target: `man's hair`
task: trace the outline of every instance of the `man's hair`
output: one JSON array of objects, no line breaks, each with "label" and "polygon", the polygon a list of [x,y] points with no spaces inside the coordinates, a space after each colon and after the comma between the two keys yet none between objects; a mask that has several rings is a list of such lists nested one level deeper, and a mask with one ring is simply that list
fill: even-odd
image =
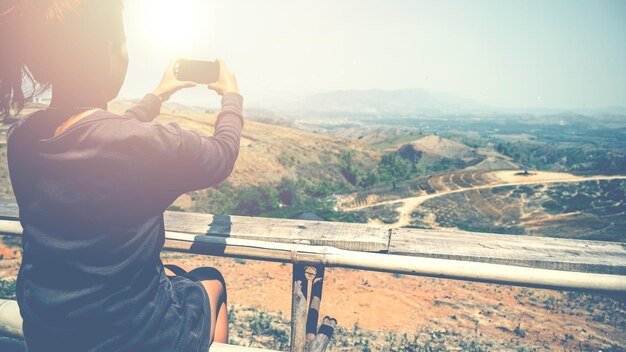
[{"label": "man's hair", "polygon": [[25,100],[33,98],[48,89],[54,82],[95,69],[89,63],[89,59],[102,55],[108,55],[109,44],[120,45],[123,40],[123,7],[122,0],[0,0],[0,48],[2,52],[0,66],[0,114],[9,114],[12,108],[18,113],[24,106]]}]

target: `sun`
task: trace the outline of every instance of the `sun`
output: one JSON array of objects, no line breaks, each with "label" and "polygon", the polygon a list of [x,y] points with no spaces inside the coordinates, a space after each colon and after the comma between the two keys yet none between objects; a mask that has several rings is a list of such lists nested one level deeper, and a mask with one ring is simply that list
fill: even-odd
[{"label": "sun", "polygon": [[160,48],[161,50],[178,53],[182,53],[192,48],[199,38],[207,35],[207,24],[209,24],[211,11],[206,11],[207,1],[197,0],[142,0],[141,11],[141,29],[144,39]]}]

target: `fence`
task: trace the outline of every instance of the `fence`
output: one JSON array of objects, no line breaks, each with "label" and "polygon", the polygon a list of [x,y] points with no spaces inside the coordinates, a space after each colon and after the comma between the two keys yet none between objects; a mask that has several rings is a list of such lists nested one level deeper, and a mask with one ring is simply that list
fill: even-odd
[{"label": "fence", "polygon": [[[614,293],[622,296],[626,291],[626,246],[621,243],[452,231],[440,231],[389,227],[382,225],[359,224],[217,215],[167,211],[164,216],[166,232],[164,250],[207,255],[289,263],[293,265],[292,284],[291,351],[324,351],[337,321],[331,318],[325,318],[318,330],[318,316],[322,296],[325,267],[337,267],[532,287]],[[17,205],[12,201],[0,201],[0,235],[21,236],[22,232]],[[216,344],[211,351],[243,351],[247,348]],[[10,333],[0,325],[0,335],[19,336],[22,331]]]}]

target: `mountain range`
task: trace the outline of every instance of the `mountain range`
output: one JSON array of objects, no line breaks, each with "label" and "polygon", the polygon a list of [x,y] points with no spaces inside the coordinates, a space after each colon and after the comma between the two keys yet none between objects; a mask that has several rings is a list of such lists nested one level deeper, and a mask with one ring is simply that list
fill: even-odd
[{"label": "mountain range", "polygon": [[490,106],[471,99],[460,97],[446,93],[422,89],[405,89],[403,90],[341,90],[315,94],[310,96],[302,101],[284,106],[281,110],[293,116],[313,115],[318,116],[355,116],[374,117],[378,116],[413,117],[432,117],[454,115],[488,115],[511,114],[546,115],[565,114],[579,114],[591,116],[602,115],[626,115],[626,107],[619,106],[600,108],[505,108]]}]

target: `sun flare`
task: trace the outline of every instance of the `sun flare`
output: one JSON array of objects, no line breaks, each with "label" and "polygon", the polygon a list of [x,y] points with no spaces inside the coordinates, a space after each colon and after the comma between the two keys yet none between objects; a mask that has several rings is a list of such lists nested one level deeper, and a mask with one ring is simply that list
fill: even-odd
[{"label": "sun flare", "polygon": [[178,53],[183,53],[193,47],[199,38],[207,35],[211,12],[207,10],[207,1],[197,0],[143,0],[141,7],[141,28],[143,36],[147,41],[157,46],[162,50]]}]

